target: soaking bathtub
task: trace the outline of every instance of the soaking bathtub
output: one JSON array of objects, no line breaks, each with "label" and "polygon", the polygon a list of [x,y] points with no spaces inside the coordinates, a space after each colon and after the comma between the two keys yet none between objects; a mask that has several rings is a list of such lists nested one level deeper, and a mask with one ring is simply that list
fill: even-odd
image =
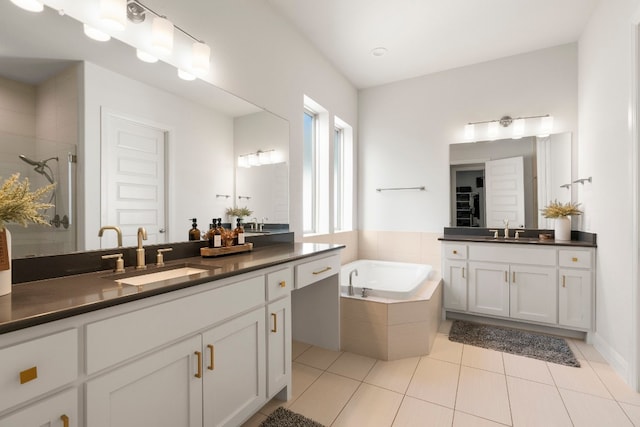
[{"label": "soaking bathtub", "polygon": [[429,278],[432,269],[431,265],[369,260],[358,260],[345,265],[341,269],[341,295],[348,295],[349,282],[352,278],[354,295],[362,295],[362,289],[366,288],[366,295],[399,300],[406,300],[413,296],[418,290],[425,280]]},{"label": "soaking bathtub", "polygon": [[[442,309],[442,282],[439,274],[430,265],[370,260],[357,260],[341,267],[340,281],[341,301],[340,305],[341,341],[342,350],[382,360],[392,360],[429,354],[440,325]],[[348,294],[350,275],[354,286],[353,296]],[[363,288],[367,288],[363,297]]]}]

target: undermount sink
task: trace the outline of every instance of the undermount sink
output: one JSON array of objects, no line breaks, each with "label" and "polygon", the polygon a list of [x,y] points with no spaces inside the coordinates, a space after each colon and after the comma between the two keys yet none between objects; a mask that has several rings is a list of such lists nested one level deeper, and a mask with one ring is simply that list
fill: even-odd
[{"label": "undermount sink", "polygon": [[115,280],[118,284],[123,285],[139,286],[171,279],[182,278],[209,272],[212,268],[216,268],[218,267],[200,266],[193,266],[182,264],[160,271],[153,272],[142,274],[135,274],[128,277],[116,278]]}]

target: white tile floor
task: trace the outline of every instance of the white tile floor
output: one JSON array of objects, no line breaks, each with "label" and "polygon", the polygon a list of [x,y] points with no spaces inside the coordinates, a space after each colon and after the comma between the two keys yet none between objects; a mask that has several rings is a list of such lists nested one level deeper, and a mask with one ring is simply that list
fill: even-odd
[{"label": "white tile floor", "polygon": [[632,391],[609,366],[593,347],[582,342],[568,340],[581,365],[578,369],[452,342],[447,337],[450,322],[444,322],[430,355],[387,362],[345,352],[335,352],[299,343],[293,345],[293,398],[286,402],[272,400],[243,426],[256,427],[278,406],[284,406],[328,426],[447,426],[451,427],[476,426],[592,426],[597,427],[640,426],[640,394]]}]

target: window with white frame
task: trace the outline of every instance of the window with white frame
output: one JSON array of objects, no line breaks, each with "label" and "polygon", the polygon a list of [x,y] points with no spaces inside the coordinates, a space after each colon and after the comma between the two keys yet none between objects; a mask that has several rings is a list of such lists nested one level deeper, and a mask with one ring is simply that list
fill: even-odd
[{"label": "window with white frame", "polygon": [[317,113],[305,108],[304,112],[303,127],[303,230],[304,234],[315,233],[317,228],[317,219],[316,210],[317,202],[316,179],[316,159],[317,137]]},{"label": "window with white frame", "polygon": [[309,97],[304,96],[303,150],[303,234],[321,234],[330,232],[330,190],[329,186],[330,174],[329,152],[330,144],[329,115],[326,109]]},{"label": "window with white frame", "polygon": [[334,117],[334,122],[335,126],[334,131],[333,168],[334,231],[343,231],[352,230],[353,224],[353,132],[351,127],[338,117]]}]

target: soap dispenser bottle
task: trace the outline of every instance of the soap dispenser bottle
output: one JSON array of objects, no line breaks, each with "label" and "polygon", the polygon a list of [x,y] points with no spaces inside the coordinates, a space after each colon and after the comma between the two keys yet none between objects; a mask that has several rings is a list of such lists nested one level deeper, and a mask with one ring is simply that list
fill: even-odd
[{"label": "soap dispenser bottle", "polygon": [[191,219],[192,223],[192,227],[189,231],[188,236],[189,234],[189,240],[192,241],[199,241],[201,236],[201,232],[200,231],[197,227],[197,218],[193,218]]},{"label": "soap dispenser bottle", "polygon": [[244,229],[241,223],[241,218],[237,218],[237,226],[234,231],[234,233],[237,237],[237,244],[239,245],[243,245],[245,244],[245,240]]},{"label": "soap dispenser bottle", "polygon": [[214,248],[218,248],[222,246],[222,232],[223,230],[221,226],[221,221],[219,218],[216,227],[216,219],[212,219],[212,220],[214,227],[212,231],[213,231],[213,246]]}]

